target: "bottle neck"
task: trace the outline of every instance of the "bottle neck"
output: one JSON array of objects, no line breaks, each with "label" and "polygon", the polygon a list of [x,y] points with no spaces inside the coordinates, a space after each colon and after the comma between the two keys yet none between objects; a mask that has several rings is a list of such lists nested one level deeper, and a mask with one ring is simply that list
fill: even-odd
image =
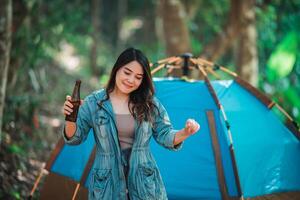
[{"label": "bottle neck", "polygon": [[80,99],[80,82],[77,81],[73,90],[72,96],[72,100],[75,101],[79,101]]}]

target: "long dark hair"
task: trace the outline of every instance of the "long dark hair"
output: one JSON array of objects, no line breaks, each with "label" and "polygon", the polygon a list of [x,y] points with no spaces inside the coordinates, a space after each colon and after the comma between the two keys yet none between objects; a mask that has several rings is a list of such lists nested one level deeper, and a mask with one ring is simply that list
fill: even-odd
[{"label": "long dark hair", "polygon": [[129,98],[128,107],[130,112],[139,123],[143,121],[147,121],[152,122],[154,117],[152,115],[155,107],[157,110],[157,106],[153,103],[153,97],[154,93],[155,93],[150,69],[149,62],[146,56],[139,50],[131,47],[132,48],[128,48],[121,53],[118,58],[112,69],[108,83],[106,87],[107,97],[109,99],[109,94],[114,90],[115,86],[116,78],[116,74],[119,69],[125,65],[133,61],[137,61],[141,65],[143,69],[143,78],[140,86],[135,90],[129,94]]}]

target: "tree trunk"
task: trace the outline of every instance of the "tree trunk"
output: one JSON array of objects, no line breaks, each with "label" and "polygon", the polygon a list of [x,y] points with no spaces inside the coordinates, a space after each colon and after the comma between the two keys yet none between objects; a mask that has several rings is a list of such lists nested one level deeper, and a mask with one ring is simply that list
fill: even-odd
[{"label": "tree trunk", "polygon": [[12,1],[10,0],[3,0],[2,2],[1,0],[0,13],[0,70],[1,74],[0,85],[0,144],[2,140],[2,129],[3,117],[3,113],[5,102],[5,98],[7,81],[7,77],[9,65],[10,56],[11,42],[12,20]]},{"label": "tree trunk", "polygon": [[[117,14],[118,16],[118,0],[114,0],[106,1],[104,0],[101,5],[102,5],[100,13],[101,17],[101,31],[103,40],[108,44],[111,49],[115,50],[115,49],[117,42],[119,30],[118,19]],[[106,17],[109,16],[111,17]]]},{"label": "tree trunk", "polygon": [[[22,0],[14,0],[12,6],[12,16],[13,14],[12,21],[12,30],[11,35],[12,33],[11,44],[11,53],[7,78],[7,84],[6,88],[7,92],[15,89],[15,85],[17,82],[18,78],[18,74],[17,72],[21,65],[22,61],[23,58],[24,60],[24,56],[21,57],[16,55],[13,56],[13,50],[16,49],[21,49],[19,48],[27,42],[23,40],[21,41],[13,41],[15,40],[13,36],[15,35],[23,24],[24,20],[26,17],[28,13],[28,8],[27,10],[26,3]],[[10,94],[6,93],[6,96]]]},{"label": "tree trunk", "polygon": [[[169,56],[179,55],[191,51],[190,42],[190,38],[187,26],[187,16],[185,10],[183,6],[179,0],[161,0],[158,5],[159,12],[162,20],[163,38],[165,42],[166,50],[166,54]],[[173,76],[179,76],[182,74],[181,70],[174,70]]]},{"label": "tree trunk", "polygon": [[155,30],[156,28],[156,21],[155,19],[157,16],[156,10],[156,6],[154,2],[152,1],[145,1],[141,10],[142,13],[141,14],[143,17],[143,24],[142,29],[140,35],[142,37],[136,37],[136,39],[138,42],[139,43],[144,43],[146,40],[148,44],[149,43],[151,49],[153,49],[156,47],[158,38],[157,37]]},{"label": "tree trunk", "polygon": [[160,4],[160,11],[162,19],[164,38],[166,42],[166,49],[167,55],[171,56],[180,54],[191,51],[190,44],[190,39],[189,34],[186,23],[186,14],[183,6],[179,0],[161,0],[159,6]]},{"label": "tree trunk", "polygon": [[243,79],[247,81],[254,86],[257,86],[258,82],[258,66],[257,47],[256,45],[257,35],[255,23],[255,0],[241,0],[242,6],[242,13],[243,17],[241,18],[246,21],[244,21],[240,31],[240,37],[237,44],[236,55],[236,60],[237,72]]},{"label": "tree trunk", "polygon": [[242,17],[245,15],[242,15],[242,2],[244,1],[236,0],[231,0],[230,3],[230,8],[228,20],[225,26],[222,30],[223,30],[212,42],[205,46],[203,51],[200,56],[212,61],[215,61],[224,54],[227,49],[231,47],[234,41],[238,36],[239,34],[239,30],[243,20]]},{"label": "tree trunk", "polygon": [[193,20],[195,17],[201,4],[204,1],[198,0],[181,0],[181,1],[185,8],[185,13],[186,11],[189,20]]},{"label": "tree trunk", "polygon": [[91,45],[90,60],[90,64],[92,75],[93,76],[99,77],[100,73],[100,71],[98,67],[97,62],[98,47],[100,43],[100,8],[101,0],[92,0],[91,5],[91,17],[92,25],[93,29],[92,36],[93,41]]},{"label": "tree trunk", "polygon": [[117,14],[118,12],[117,17],[118,35],[116,42],[116,52],[124,51],[123,50],[125,41],[121,40],[121,35],[123,20],[126,17],[127,13],[127,7],[128,3],[127,0],[118,0],[118,4],[117,9],[118,7]]}]

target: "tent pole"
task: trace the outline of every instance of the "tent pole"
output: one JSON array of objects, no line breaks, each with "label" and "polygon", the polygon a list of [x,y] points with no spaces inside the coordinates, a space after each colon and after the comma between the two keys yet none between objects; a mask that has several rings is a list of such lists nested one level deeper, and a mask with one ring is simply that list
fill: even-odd
[{"label": "tent pole", "polygon": [[235,155],[233,144],[233,142],[232,135],[230,130],[230,126],[228,122],[227,117],[225,113],[224,109],[222,105],[220,105],[220,109],[226,124],[228,136],[229,136],[230,146],[229,146],[231,157],[231,159],[233,166],[235,176],[236,184],[237,182],[237,187],[239,195],[242,200],[244,199],[243,196],[241,185],[239,178],[237,165]]},{"label": "tent pole", "polygon": [[300,129],[298,124],[297,123],[279,104],[275,103],[276,108],[285,115],[286,119],[286,120],[285,124],[288,129],[296,136],[299,141],[300,139]]},{"label": "tent pole", "polygon": [[95,159],[96,151],[96,146],[94,146],[91,154],[90,155],[89,159],[86,165],[82,175],[81,178],[80,182],[78,183],[77,184],[72,197],[72,200],[75,200],[76,197],[80,188],[81,184],[84,185],[85,182],[91,169]]},{"label": "tent pole", "polygon": [[231,75],[235,77],[238,75],[234,72],[222,66],[220,66],[212,62],[206,60],[201,58],[197,58],[198,61],[206,64],[210,66],[211,67],[215,66],[216,65],[217,65],[219,69],[220,69],[224,72],[226,72],[226,73]]},{"label": "tent pole", "polygon": [[198,68],[202,74],[203,74],[206,85],[207,86],[209,91],[213,98],[218,108],[220,109],[220,103],[214,90],[207,76],[207,74],[203,68],[198,65],[197,66]]},{"label": "tent pole", "polygon": [[220,66],[220,69],[225,72],[235,77],[237,76],[237,74],[224,67]]},{"label": "tent pole", "polygon": [[179,59],[175,61],[174,64],[177,65],[181,64],[183,60],[181,59]]},{"label": "tent pole", "polygon": [[152,76],[154,74],[158,71],[165,67],[167,65],[165,64],[161,64],[152,70],[151,71]]},{"label": "tent pole", "polygon": [[167,69],[167,75],[169,75],[174,69],[178,69],[182,68],[174,65],[170,65],[166,64],[165,66]]},{"label": "tent pole", "polygon": [[219,80],[222,78],[215,72],[210,68],[205,69],[209,72]]},{"label": "tent pole", "polygon": [[175,58],[177,56],[171,56],[173,57],[166,58],[158,61],[154,63],[149,63],[150,67],[152,67],[156,64],[161,64],[170,60],[171,58],[171,60]]},{"label": "tent pole", "polygon": [[64,144],[64,142],[63,138],[61,138],[56,145],[55,149],[52,152],[49,159],[45,165],[46,166],[43,166],[39,174],[39,175],[36,180],[28,198],[29,199],[31,199],[40,181],[41,177],[49,172],[52,165],[57,156],[61,150]]},{"label": "tent pole", "polygon": [[[212,74],[216,79],[220,80],[222,78],[215,72],[213,71],[215,70],[211,69],[211,66],[208,67],[204,69],[208,70],[206,71]],[[191,62],[197,66],[198,65],[200,65],[204,67],[208,65],[206,65],[204,64],[199,62],[197,59],[193,58],[189,59],[191,60]]]},{"label": "tent pole", "polygon": [[162,61],[157,62],[157,63],[161,64],[152,70],[151,71],[152,76],[154,74],[158,71],[165,67],[166,65],[171,64],[174,62],[176,62],[182,58],[180,57],[172,57],[168,59],[166,63],[165,60],[165,59]]},{"label": "tent pole", "polygon": [[227,126],[227,130],[230,140],[230,147],[231,160],[233,167],[234,174],[239,197],[242,200],[244,199],[240,182],[237,165],[234,152],[232,136],[230,131],[230,127],[226,117],[225,112],[222,105],[217,97],[216,93],[207,77],[207,75],[203,69],[198,65],[197,65],[202,74],[204,75],[205,81],[209,91],[214,99],[215,102],[217,106],[221,111],[222,113]]},{"label": "tent pole", "polygon": [[245,81],[241,78],[238,76],[236,77],[235,78],[235,82],[239,84],[241,86],[246,90],[251,93],[260,101],[269,109],[271,109],[274,105],[275,103],[266,95],[257,89],[249,83]]},{"label": "tent pole", "polygon": [[180,57],[176,57],[178,56],[174,57],[173,57],[167,61],[167,64],[173,64],[171,63],[176,62],[182,58]]},{"label": "tent pole", "polygon": [[41,177],[45,174],[46,174],[46,171],[43,166],[42,169],[41,169],[39,174],[38,177],[37,177],[33,187],[28,198],[29,199],[31,199],[32,198],[35,191],[40,181]]},{"label": "tent pole", "polygon": [[279,104],[275,103],[275,106],[286,116],[289,120],[294,121],[292,117],[282,108]]},{"label": "tent pole", "polygon": [[172,57],[167,58],[157,61],[158,65],[159,64],[166,62],[169,62],[169,60],[173,60],[176,56],[172,56]]},{"label": "tent pole", "polygon": [[80,188],[80,184],[79,182],[76,186],[75,190],[72,197],[72,200],[75,200],[76,197],[79,189]]}]

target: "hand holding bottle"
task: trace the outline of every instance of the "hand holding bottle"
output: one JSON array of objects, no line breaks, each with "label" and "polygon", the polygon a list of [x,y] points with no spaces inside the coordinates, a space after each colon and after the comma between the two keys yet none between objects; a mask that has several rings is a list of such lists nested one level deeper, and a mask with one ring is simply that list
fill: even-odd
[{"label": "hand holding bottle", "polygon": [[[66,116],[72,114],[74,106],[73,105],[71,102],[72,102],[71,96],[69,95],[66,96],[66,101],[64,102],[63,111],[64,115]],[[83,100],[80,100],[80,105],[84,104],[83,103]]]},{"label": "hand holding bottle", "polygon": [[[67,120],[67,116],[71,116],[74,111],[74,106],[71,102],[72,100],[71,96],[67,95],[66,97],[66,101],[64,102],[63,111],[64,114]],[[67,138],[71,138],[75,133],[76,129],[76,121],[65,120],[65,133],[67,137]],[[80,100],[80,105],[84,104],[83,103],[83,100]],[[78,107],[77,109],[80,107],[78,105]],[[79,111],[75,111],[77,112]]]},{"label": "hand holding bottle", "polygon": [[66,101],[64,102],[63,111],[63,112],[65,116],[65,127],[64,131],[67,138],[71,138],[75,133],[76,129],[76,123],[79,107],[83,102],[84,101],[80,99],[80,87],[81,81],[79,80],[77,80],[75,86],[73,90],[72,97],[68,95],[66,97]]},{"label": "hand holding bottle", "polygon": [[68,121],[72,122],[76,122],[77,118],[78,111],[81,104],[80,93],[80,89],[81,81],[79,80],[77,80],[74,87],[72,95],[72,97],[68,96],[66,97],[66,101],[68,101],[69,102],[65,102],[64,106],[65,120]]}]

